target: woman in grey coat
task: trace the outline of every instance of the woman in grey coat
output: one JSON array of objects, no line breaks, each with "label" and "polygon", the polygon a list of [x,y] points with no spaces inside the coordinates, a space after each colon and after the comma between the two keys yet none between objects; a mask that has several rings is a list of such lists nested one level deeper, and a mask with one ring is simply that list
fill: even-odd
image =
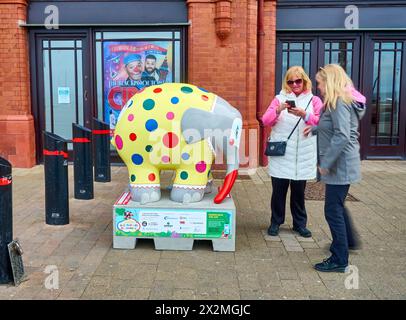
[{"label": "woman in grey coat", "polygon": [[365,113],[365,97],[355,90],[351,80],[340,66],[332,64],[320,69],[316,76],[318,87],[323,97],[325,106],[317,127],[307,127],[303,130],[305,135],[312,133],[318,135],[318,167],[320,180],[326,184],[324,212],[331,231],[333,240],[330,249],[332,256],[315,266],[316,270],[324,272],[344,272],[348,264],[348,249],[358,246],[350,218],[344,204],[351,184],[361,180],[359,144],[358,139],[359,135],[358,130],[359,121]]}]

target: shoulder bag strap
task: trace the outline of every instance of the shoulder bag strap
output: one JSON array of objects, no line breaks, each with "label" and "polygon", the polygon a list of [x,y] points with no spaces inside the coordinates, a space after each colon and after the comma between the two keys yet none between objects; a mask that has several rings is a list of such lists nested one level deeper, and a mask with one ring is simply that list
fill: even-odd
[{"label": "shoulder bag strap", "polygon": [[[302,117],[300,117],[300,118],[291,132],[287,139],[288,141],[299,124],[302,119]],[[305,111],[306,111],[312,101],[312,100],[314,96],[312,94],[312,96],[307,105],[305,109]]]}]

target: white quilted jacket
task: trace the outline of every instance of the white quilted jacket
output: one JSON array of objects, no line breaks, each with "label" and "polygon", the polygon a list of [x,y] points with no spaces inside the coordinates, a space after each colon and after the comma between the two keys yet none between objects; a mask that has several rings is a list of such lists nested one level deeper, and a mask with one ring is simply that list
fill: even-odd
[{"label": "white quilted jacket", "polygon": [[[307,138],[303,134],[303,130],[306,125],[302,119],[287,143],[286,152],[284,156],[269,157],[268,172],[270,176],[280,178],[295,180],[310,180],[316,178],[317,168],[317,137],[309,135]],[[276,123],[272,128],[270,139],[272,141],[285,141],[298,121],[299,117],[289,113],[285,109],[280,114]],[[294,93],[287,93],[282,91],[275,97],[282,103],[288,100],[294,100],[297,106],[305,109],[308,103],[313,97],[312,93],[303,93],[297,97]],[[313,107],[311,101],[306,111],[313,113]]]}]

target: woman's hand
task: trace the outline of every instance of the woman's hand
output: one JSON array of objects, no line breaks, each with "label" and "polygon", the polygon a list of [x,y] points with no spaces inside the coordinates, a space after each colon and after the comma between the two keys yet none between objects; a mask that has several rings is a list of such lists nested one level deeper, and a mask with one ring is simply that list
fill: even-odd
[{"label": "woman's hand", "polygon": [[312,129],[313,127],[309,125],[305,127],[303,131],[304,136],[307,137],[312,131]]},{"label": "woman's hand", "polygon": [[278,115],[282,112],[282,111],[288,107],[288,104],[286,103],[282,103],[277,107],[276,112]]},{"label": "woman's hand", "polygon": [[290,108],[288,111],[288,112],[300,117],[304,118],[306,115],[306,111],[304,109],[297,107],[293,108]]},{"label": "woman's hand", "polygon": [[318,169],[320,173],[320,175],[325,176],[323,175],[327,175],[329,172],[329,170],[327,169],[325,169],[318,167]]}]

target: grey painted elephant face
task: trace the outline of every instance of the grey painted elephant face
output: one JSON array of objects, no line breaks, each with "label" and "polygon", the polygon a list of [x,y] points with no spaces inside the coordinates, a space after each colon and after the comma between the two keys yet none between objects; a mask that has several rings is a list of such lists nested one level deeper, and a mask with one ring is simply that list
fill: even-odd
[{"label": "grey painted elephant face", "polygon": [[215,101],[213,110],[210,112],[195,108],[188,109],[183,115],[181,122],[182,133],[185,140],[188,144],[194,143],[209,138],[221,150],[226,157],[227,169],[227,174],[224,182],[218,194],[215,199],[215,203],[221,203],[224,198],[229,194],[238,174],[239,162],[239,147],[242,129],[242,118],[240,112],[223,99],[217,96]]}]

